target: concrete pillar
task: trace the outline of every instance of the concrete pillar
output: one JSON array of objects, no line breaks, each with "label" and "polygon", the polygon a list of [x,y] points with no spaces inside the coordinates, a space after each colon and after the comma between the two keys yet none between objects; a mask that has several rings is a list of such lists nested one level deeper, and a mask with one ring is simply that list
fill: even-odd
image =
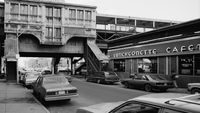
[{"label": "concrete pillar", "polygon": [[1,68],[0,73],[0,77],[2,74],[2,57],[0,57],[0,70]]},{"label": "concrete pillar", "polygon": [[56,74],[58,71],[58,64],[60,61],[60,57],[55,57],[57,58],[52,58],[51,68],[52,72],[52,74]]},{"label": "concrete pillar", "polygon": [[53,75],[55,73],[54,68],[54,59],[52,57],[51,67],[50,68]]},{"label": "concrete pillar", "polygon": [[74,67],[73,57],[71,57],[71,74],[74,75],[75,75],[75,65]]},{"label": "concrete pillar", "polygon": [[18,80],[18,74],[17,70],[18,72],[17,64],[19,55],[18,44],[18,39],[17,34],[6,34],[5,47],[5,51],[4,51],[6,62],[6,78],[7,82],[16,82],[17,84]]}]

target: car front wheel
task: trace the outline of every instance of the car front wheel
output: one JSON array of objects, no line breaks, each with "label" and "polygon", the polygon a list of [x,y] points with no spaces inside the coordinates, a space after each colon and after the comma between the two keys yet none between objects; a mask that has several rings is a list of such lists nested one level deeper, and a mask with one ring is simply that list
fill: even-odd
[{"label": "car front wheel", "polygon": [[200,94],[200,89],[194,88],[196,89],[192,89],[191,91],[191,94]]},{"label": "car front wheel", "polygon": [[128,82],[125,82],[124,85],[126,88],[130,88],[130,86]]},{"label": "car front wheel", "polygon": [[144,90],[148,92],[151,92],[152,90],[152,86],[149,84],[147,84],[144,86]]}]

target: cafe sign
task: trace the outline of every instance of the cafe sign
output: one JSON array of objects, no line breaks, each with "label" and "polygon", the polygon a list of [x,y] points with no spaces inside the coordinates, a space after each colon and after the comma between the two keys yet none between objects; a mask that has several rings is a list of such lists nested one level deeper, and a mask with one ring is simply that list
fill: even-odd
[{"label": "cafe sign", "polygon": [[170,48],[172,47],[167,47],[166,50],[167,53],[176,53],[181,52],[192,51],[196,50],[200,51],[200,44],[195,44],[197,45],[190,44],[192,45],[184,46],[184,45],[179,48],[180,47],[175,47],[177,46]]},{"label": "cafe sign", "polygon": [[191,38],[181,39],[177,40],[161,42],[157,43],[148,44],[144,45],[140,45],[129,47],[117,49],[110,50],[109,49],[108,54],[111,59],[128,58],[140,57],[157,56],[174,55],[185,54],[200,53],[200,37],[193,37]]}]

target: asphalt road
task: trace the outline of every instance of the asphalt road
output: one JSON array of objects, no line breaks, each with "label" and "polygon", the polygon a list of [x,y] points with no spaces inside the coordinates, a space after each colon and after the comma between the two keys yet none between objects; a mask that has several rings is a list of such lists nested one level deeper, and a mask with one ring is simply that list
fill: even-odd
[{"label": "asphalt road", "polygon": [[74,79],[72,83],[72,85],[76,86],[78,89],[79,93],[79,97],[75,98],[72,98],[71,101],[61,101],[49,102],[45,103],[45,107],[52,113],[75,113],[77,108],[79,107],[83,107],[95,104],[106,102],[114,102],[127,100],[141,95],[147,94],[148,93],[141,90],[128,89],[124,88],[119,84],[109,85],[105,85],[88,82],[86,82],[83,80],[78,79]]}]

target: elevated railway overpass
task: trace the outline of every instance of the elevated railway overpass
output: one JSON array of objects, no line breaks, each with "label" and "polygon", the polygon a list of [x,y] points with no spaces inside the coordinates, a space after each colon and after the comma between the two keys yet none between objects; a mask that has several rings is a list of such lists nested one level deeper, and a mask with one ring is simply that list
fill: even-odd
[{"label": "elevated railway overpass", "polygon": [[17,81],[17,62],[19,57],[53,57],[54,59],[52,63],[53,69],[52,71],[56,70],[56,65],[58,64],[60,57],[82,57],[86,58],[97,59],[97,61],[91,60],[86,60],[87,66],[91,70],[96,69],[97,72],[100,68],[96,63],[99,63],[107,58],[100,50],[95,43],[96,37],[96,6],[79,5],[73,4],[68,4],[63,0],[54,1],[50,0],[42,0],[38,1],[32,0],[5,0],[3,5],[4,9],[3,15],[4,19],[3,23],[4,27],[4,34],[1,38],[1,41],[4,45],[4,56],[6,64],[6,70],[7,80],[12,81]]},{"label": "elevated railway overpass", "polygon": [[[51,57],[54,59],[52,63],[53,70],[56,71],[56,67],[61,57],[70,57],[73,61],[73,57],[80,57],[85,59],[88,72],[89,71],[100,71],[102,67],[101,62],[108,61],[108,57],[103,53],[107,53],[107,42],[112,39],[116,39],[122,36],[125,36],[135,34],[146,31],[146,29],[156,29],[163,26],[172,25],[176,23],[171,21],[151,20],[139,18],[116,16],[112,15],[98,14],[97,15],[95,6],[82,5],[65,3],[65,1],[63,0],[54,1],[50,0],[6,0],[0,4],[0,31],[1,53],[1,59],[6,59],[1,64],[5,63],[6,68],[5,69],[8,81],[18,81],[17,73],[18,67],[17,68],[18,58],[23,57]],[[139,27],[143,31],[138,31]],[[75,61],[71,63],[77,63]]]},{"label": "elevated railway overpass", "polygon": [[155,30],[164,27],[174,25],[181,22],[178,21],[166,20],[153,19],[147,18],[143,18],[127,16],[111,15],[105,14],[101,14],[97,13],[96,20],[96,31],[97,37],[96,42],[99,48],[105,53],[107,53],[108,47],[108,42],[111,40],[130,35],[134,35],[145,32]]}]

